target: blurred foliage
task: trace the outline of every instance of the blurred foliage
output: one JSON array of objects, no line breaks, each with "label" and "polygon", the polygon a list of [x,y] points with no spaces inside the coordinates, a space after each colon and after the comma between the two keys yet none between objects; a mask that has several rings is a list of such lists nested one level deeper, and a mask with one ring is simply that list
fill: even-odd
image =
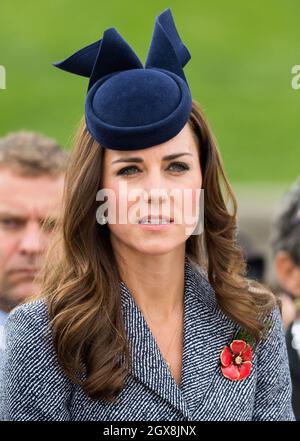
[{"label": "blurred foliage", "polygon": [[154,26],[155,17],[167,7],[171,8],[179,34],[191,52],[192,58],[185,70],[193,96],[202,106],[217,139],[229,179],[235,181],[292,181],[299,173],[300,155],[299,140],[300,90],[295,90],[291,87],[292,67],[300,63],[299,36],[300,1],[294,0],[272,0],[245,2],[236,0],[220,1],[161,1],[87,0],[33,1],[8,0],[1,2],[0,29],[0,64],[6,68],[7,90],[0,90],[0,136],[21,128],[39,131],[47,135],[58,139],[63,146],[69,148],[74,132],[83,113],[87,79],[52,68],[52,63],[66,57],[82,47],[101,38],[104,30],[109,27],[115,27],[126,40],[144,63],[147,55]]}]

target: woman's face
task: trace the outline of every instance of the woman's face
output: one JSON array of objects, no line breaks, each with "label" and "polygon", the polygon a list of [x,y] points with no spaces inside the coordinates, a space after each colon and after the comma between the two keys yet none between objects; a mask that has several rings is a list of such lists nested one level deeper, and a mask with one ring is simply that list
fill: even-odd
[{"label": "woman's face", "polygon": [[[108,209],[105,213],[108,217],[108,226],[110,230],[112,243],[128,247],[140,253],[151,255],[159,255],[170,252],[184,243],[197,225],[202,179],[199,156],[199,149],[188,122],[177,136],[168,141],[153,147],[136,150],[124,151],[105,149],[103,161],[102,189],[109,189],[109,194],[115,197],[108,197]],[[142,217],[146,217],[149,224],[139,223]],[[164,217],[164,221],[159,217]]]}]

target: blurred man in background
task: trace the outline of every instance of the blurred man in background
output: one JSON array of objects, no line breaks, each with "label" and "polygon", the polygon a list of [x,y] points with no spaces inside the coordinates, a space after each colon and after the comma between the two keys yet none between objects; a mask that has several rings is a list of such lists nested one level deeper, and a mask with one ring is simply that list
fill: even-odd
[{"label": "blurred man in background", "polygon": [[300,178],[286,194],[283,199],[281,205],[280,210],[274,222],[272,233],[272,245],[274,257],[275,272],[281,293],[283,320],[286,331],[287,346],[293,386],[293,406],[296,419],[300,421]]},{"label": "blurred man in background", "polygon": [[64,174],[66,169],[68,156],[66,151],[59,147],[56,142],[37,133],[23,131],[10,134],[0,140],[0,351],[4,344],[4,323],[10,311],[28,297],[37,293],[38,289],[38,274],[42,264],[44,254],[51,238],[51,233],[56,222],[59,214],[64,182]]}]

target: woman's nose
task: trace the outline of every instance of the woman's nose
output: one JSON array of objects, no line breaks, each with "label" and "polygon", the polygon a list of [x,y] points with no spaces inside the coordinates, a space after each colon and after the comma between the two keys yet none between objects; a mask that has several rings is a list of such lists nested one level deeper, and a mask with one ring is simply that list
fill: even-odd
[{"label": "woman's nose", "polygon": [[147,176],[143,182],[143,189],[148,201],[155,200],[159,200],[163,201],[164,199],[168,198],[170,190],[169,186],[165,179],[162,175],[160,169],[155,168],[149,172]]},{"label": "woman's nose", "polygon": [[162,203],[169,200],[170,190],[164,187],[159,187],[155,186],[157,187],[153,187],[146,189],[144,187],[144,201],[150,203]]}]

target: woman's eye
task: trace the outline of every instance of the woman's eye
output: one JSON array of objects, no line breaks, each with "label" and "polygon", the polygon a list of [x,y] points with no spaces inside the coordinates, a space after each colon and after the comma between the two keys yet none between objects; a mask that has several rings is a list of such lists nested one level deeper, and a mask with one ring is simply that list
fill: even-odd
[{"label": "woman's eye", "polygon": [[[118,171],[117,175],[131,175],[135,174],[136,171],[139,172],[141,171],[135,166],[127,166]],[[174,167],[174,170],[172,171],[181,172],[189,169],[189,167],[187,164],[179,162],[173,162],[169,167],[169,169],[173,167]]]},{"label": "woman's eye", "polygon": [[135,166],[127,166],[129,167],[125,167],[118,171],[117,175],[130,175],[134,173],[129,172],[133,170],[137,170],[139,169]]},{"label": "woman's eye", "polygon": [[175,167],[177,170],[174,171],[184,171],[189,169],[189,166],[187,164],[179,162],[175,162],[170,165],[170,167],[175,166]]}]

